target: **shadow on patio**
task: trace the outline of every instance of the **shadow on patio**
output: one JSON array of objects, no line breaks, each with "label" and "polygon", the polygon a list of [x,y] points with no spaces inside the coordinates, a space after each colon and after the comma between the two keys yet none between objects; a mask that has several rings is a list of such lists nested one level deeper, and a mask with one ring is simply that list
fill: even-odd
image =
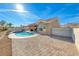
[{"label": "shadow on patio", "polygon": [[51,38],[58,40],[66,41],[67,42],[74,43],[73,39],[71,38],[73,37],[66,37],[55,35],[49,35],[37,33],[44,36],[49,36]]},{"label": "shadow on patio", "polygon": [[60,40],[65,41],[72,43],[74,43],[73,39],[71,38],[73,37],[66,37],[54,35],[50,35],[50,37],[48,34],[49,37]]}]

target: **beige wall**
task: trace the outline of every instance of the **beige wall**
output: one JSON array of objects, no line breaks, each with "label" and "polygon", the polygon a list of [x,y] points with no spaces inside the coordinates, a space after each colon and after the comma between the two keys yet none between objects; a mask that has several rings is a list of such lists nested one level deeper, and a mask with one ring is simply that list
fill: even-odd
[{"label": "beige wall", "polygon": [[52,28],[52,33],[53,35],[57,35],[67,37],[72,37],[72,29],[70,28]]},{"label": "beige wall", "polygon": [[[51,35],[52,33],[52,28],[55,27],[59,26],[59,22],[57,21],[52,21],[50,22],[38,22],[38,25],[42,25],[41,24],[45,26],[46,30],[47,31],[43,31],[40,33]],[[40,32],[39,29],[38,32]]]},{"label": "beige wall", "polygon": [[72,38],[75,40],[75,44],[79,52],[79,28],[73,28],[73,32],[75,36],[75,37]]}]

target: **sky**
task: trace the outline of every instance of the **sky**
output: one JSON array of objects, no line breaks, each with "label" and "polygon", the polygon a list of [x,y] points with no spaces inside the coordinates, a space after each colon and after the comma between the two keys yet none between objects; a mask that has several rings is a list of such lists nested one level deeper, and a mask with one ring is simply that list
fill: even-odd
[{"label": "sky", "polygon": [[77,3],[21,3],[23,4],[17,3],[0,3],[0,20],[6,20],[4,21],[9,22],[15,25],[16,26],[22,25],[26,25],[31,24],[36,22],[40,19],[46,20],[51,18],[58,17],[59,19],[60,24],[63,25],[69,23],[79,23],[79,4]]}]

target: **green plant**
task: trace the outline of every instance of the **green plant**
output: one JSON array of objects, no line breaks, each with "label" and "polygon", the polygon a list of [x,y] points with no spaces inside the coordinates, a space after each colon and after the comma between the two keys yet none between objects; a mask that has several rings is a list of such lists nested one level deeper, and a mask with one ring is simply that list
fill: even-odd
[{"label": "green plant", "polygon": [[8,27],[12,27],[13,24],[12,23],[8,23],[7,25]]},{"label": "green plant", "polygon": [[4,26],[2,25],[6,24],[6,21],[2,20],[0,21],[0,25]]}]

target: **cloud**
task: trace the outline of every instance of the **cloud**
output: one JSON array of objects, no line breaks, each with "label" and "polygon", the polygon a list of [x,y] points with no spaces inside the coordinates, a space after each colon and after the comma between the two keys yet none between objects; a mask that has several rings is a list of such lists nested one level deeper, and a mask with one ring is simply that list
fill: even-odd
[{"label": "cloud", "polygon": [[19,13],[20,16],[23,16],[23,20],[25,21],[32,22],[38,21],[36,20],[40,19],[40,17],[34,14],[29,11],[30,12],[24,13]]},{"label": "cloud", "polygon": [[13,10],[11,11],[18,12],[28,12],[30,11],[20,10]]},{"label": "cloud", "polygon": [[0,12],[28,12],[30,11],[23,10],[19,10],[7,9],[1,9]]},{"label": "cloud", "polygon": [[0,12],[16,12],[22,16],[25,16],[27,18],[40,18],[40,17],[34,14],[29,11],[25,10],[19,10],[7,9],[1,9]]},{"label": "cloud", "polygon": [[[20,16],[21,19],[24,23],[32,23],[38,20],[38,19],[40,19],[40,17],[30,12],[30,11],[26,11],[26,10],[1,9],[0,12],[16,12],[16,14],[13,14],[12,16],[10,16],[11,13],[8,13],[5,15],[5,14],[1,14],[1,17],[6,18],[8,17],[8,19],[16,18],[14,16],[17,16],[17,15]],[[7,16],[6,16],[7,15]],[[8,17],[9,16],[9,17]],[[16,21],[16,20],[15,21]]]}]

